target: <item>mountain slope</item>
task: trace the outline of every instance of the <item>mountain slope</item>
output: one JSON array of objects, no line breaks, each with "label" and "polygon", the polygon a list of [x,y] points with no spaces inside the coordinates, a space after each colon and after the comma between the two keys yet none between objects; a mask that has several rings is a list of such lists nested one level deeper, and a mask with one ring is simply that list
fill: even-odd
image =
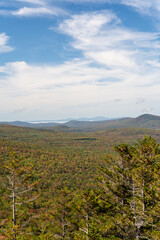
[{"label": "mountain slope", "polygon": [[114,128],[125,128],[132,127],[143,128],[160,129],[160,117],[158,116],[147,114],[145,114],[135,118],[127,118],[112,120],[102,121],[100,122],[96,121],[98,122],[74,121],[70,121],[62,125],[67,126],[69,126],[68,127],[86,131],[88,130],[89,131],[102,130]]},{"label": "mountain slope", "polygon": [[124,118],[112,120],[98,121],[84,121],[72,120],[62,124],[53,122],[54,123],[37,123],[19,122],[21,121],[13,122],[4,122],[0,123],[1,124],[5,124],[19,126],[35,128],[42,128],[53,129],[61,131],[80,131],[78,132],[85,131],[95,131],[118,128],[125,128],[132,127],[141,128],[160,129],[160,116],[157,116],[149,114],[144,114],[135,118]]}]

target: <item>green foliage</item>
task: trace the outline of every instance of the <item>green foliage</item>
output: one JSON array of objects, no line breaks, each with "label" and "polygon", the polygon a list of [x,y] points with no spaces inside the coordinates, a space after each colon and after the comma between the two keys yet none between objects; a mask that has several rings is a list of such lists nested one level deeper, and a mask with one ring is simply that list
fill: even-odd
[{"label": "green foliage", "polygon": [[[5,204],[9,205],[12,210],[11,216],[6,215],[3,220],[4,222],[2,230],[2,233],[10,239],[19,239],[19,235],[23,232],[24,227],[28,225],[28,221],[33,217],[31,213],[30,215],[28,212],[30,206],[30,202],[37,198],[33,195],[33,190],[37,184],[37,182],[31,182],[30,180],[32,176],[32,166],[26,162],[24,158],[11,149],[8,149],[8,152],[5,153],[3,160],[3,164],[1,169],[3,173],[1,177],[2,188],[4,192],[4,196],[2,202],[5,207]],[[6,208],[7,211],[7,205]]]},{"label": "green foliage", "polygon": [[[11,205],[12,198],[10,198],[11,191],[5,187],[9,187],[7,176],[11,176],[10,169],[14,169],[16,173],[17,185],[21,191],[27,190],[28,187],[34,189],[23,194],[17,199],[17,203],[23,202],[23,204],[17,205],[17,223],[14,228],[17,233],[17,239],[45,240],[56,239],[114,240],[125,239],[129,240],[136,238],[136,226],[141,225],[138,230],[140,234],[151,239],[160,239],[159,226],[160,207],[159,194],[159,146],[153,138],[144,137],[145,133],[149,133],[155,138],[160,141],[160,131],[156,130],[124,129],[117,129],[91,133],[69,133],[3,126],[0,126],[0,173],[1,177],[0,186],[0,233],[13,240],[12,212]],[[24,202],[35,196],[40,195],[32,202]],[[103,189],[98,185],[96,178],[98,178]],[[117,145],[113,153],[112,146]],[[137,137],[143,140],[136,142]],[[143,203],[145,203],[145,211],[143,211]],[[137,223],[135,220],[135,213],[137,218]],[[141,217],[143,215],[143,226]],[[106,159],[103,158],[107,155]]]},{"label": "green foliage", "polygon": [[132,146],[126,144],[122,144],[115,147],[116,151],[120,157],[116,159],[110,155],[106,159],[106,167],[102,169],[104,176],[102,179],[103,186],[105,190],[105,194],[106,200],[110,207],[105,217],[112,221],[106,221],[107,225],[109,222],[108,233],[122,239],[156,239],[160,232],[159,224],[160,220],[160,187],[159,183],[160,175],[160,150],[159,146],[152,137],[145,137]]}]

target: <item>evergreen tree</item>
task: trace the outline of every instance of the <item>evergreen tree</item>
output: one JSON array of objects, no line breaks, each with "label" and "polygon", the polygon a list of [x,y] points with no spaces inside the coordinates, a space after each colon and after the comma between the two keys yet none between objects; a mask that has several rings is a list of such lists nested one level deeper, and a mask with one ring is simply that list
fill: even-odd
[{"label": "evergreen tree", "polygon": [[99,195],[97,191],[92,189],[86,189],[77,194],[74,200],[74,204],[73,209],[76,220],[75,223],[77,227],[75,230],[74,239],[77,240],[98,240],[102,239],[101,236],[101,226],[99,218],[100,218],[100,214],[99,210],[100,206],[99,199]]},{"label": "evergreen tree", "polygon": [[28,227],[29,223],[32,219],[33,217],[35,220],[35,216],[34,216],[30,214],[29,213],[28,209],[32,201],[33,202],[37,197],[38,196],[34,194],[33,190],[34,190],[37,183],[33,183],[32,180],[32,166],[28,166],[26,160],[21,156],[15,152],[11,149],[10,149],[9,153],[8,153],[4,156],[3,163],[1,170],[3,169],[3,174],[1,178],[2,184],[3,189],[5,189],[5,193],[7,197],[9,205],[11,204],[12,206],[12,213],[11,222],[7,220],[7,224],[6,227],[7,231],[4,231],[4,233],[8,238],[13,240],[21,238],[24,232],[23,230],[27,227]]},{"label": "evergreen tree", "polygon": [[72,216],[72,204],[73,196],[70,190],[65,187],[64,188],[58,189],[55,192],[55,197],[53,200],[52,207],[52,211],[51,209],[50,214],[52,217],[52,221],[54,221],[54,225],[52,227],[52,231],[55,239],[73,239],[74,226],[73,226],[71,222]]},{"label": "evergreen tree", "polygon": [[160,181],[159,183],[160,175],[160,148],[153,138],[149,137],[144,137],[142,140],[132,146],[124,144],[115,147],[115,151],[118,153],[118,157],[112,156],[107,156],[106,161],[106,166],[102,169],[103,173],[103,176],[101,180],[105,193],[103,197],[107,203],[108,207],[105,211],[106,219],[106,235],[115,239],[137,239],[160,239],[160,224],[159,226],[160,218]]}]

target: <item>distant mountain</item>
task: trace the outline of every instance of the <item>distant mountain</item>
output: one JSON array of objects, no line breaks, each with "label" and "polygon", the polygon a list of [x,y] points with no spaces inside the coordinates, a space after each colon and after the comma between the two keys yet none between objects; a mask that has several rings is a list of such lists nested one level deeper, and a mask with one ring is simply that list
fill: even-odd
[{"label": "distant mountain", "polygon": [[27,122],[17,121],[10,122],[4,121],[6,122],[0,122],[1,125],[8,125],[19,126],[28,127],[32,127],[32,124],[31,124]]},{"label": "distant mountain", "polygon": [[[64,124],[63,125],[68,127],[75,131],[75,130],[80,131],[96,131],[109,129],[116,128],[126,128],[130,127],[145,128],[156,129],[160,129],[160,117],[158,116],[147,114],[145,114],[135,118],[130,118],[128,117],[119,119],[100,121],[81,121],[73,120],[68,122]],[[62,127],[62,124],[59,128],[59,129]]]},{"label": "distant mountain", "polygon": [[94,121],[93,119],[85,120],[72,120],[68,121],[65,123],[52,122],[46,123],[40,123],[23,122],[19,121],[11,122],[1,122],[0,124],[7,124],[11,125],[27,127],[36,128],[42,128],[53,129],[61,131],[96,131],[109,129],[114,128],[126,128],[130,127],[145,128],[156,129],[160,129],[160,116],[157,116],[149,114],[144,114],[140,116],[135,118],[129,118],[129,117],[118,119],[107,120],[103,120],[102,121],[103,117],[94,118]]},{"label": "distant mountain", "polygon": [[59,125],[59,123],[53,123],[55,122],[48,123],[44,123],[38,122],[34,123],[28,122],[18,121],[14,121],[12,122],[0,122],[1,126],[2,124],[5,125],[3,124],[7,125],[5,124],[9,125],[18,126],[27,127],[36,128],[51,127]]},{"label": "distant mountain", "polygon": [[74,120],[79,121],[101,121],[110,120],[110,118],[108,118],[101,116],[97,116],[99,117],[89,118],[80,118],[74,119],[70,119],[70,121]]},{"label": "distant mountain", "polygon": [[73,120],[74,122],[74,120],[77,121],[99,121],[112,120],[116,118],[108,118],[101,116],[97,116],[99,117],[87,118],[82,117],[80,118],[69,118],[65,119],[53,120],[47,120],[33,121],[28,122],[30,123],[65,123]]},{"label": "distant mountain", "polygon": [[144,114],[136,118],[136,120],[141,121],[147,121],[151,120],[160,121],[160,116],[153,115],[149,114]]},{"label": "distant mountain", "polygon": [[76,122],[78,121],[82,122],[83,121],[88,122],[93,121],[100,121],[113,120],[114,118],[109,119],[102,116],[98,116],[100,117],[90,118],[77,118],[76,120],[71,118],[64,119],[58,120],[48,120],[32,121],[17,121],[7,122],[9,121],[0,122],[1,125],[4,124],[12,125],[17,126],[29,127],[34,128],[48,127],[53,126],[57,126],[63,124],[67,124],[65,123],[74,121]]}]

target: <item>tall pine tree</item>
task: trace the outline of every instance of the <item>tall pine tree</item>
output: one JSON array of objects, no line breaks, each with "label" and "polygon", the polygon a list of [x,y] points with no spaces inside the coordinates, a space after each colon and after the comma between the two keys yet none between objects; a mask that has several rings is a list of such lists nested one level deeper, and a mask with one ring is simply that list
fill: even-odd
[{"label": "tall pine tree", "polygon": [[[2,164],[1,169],[3,173],[1,178],[2,186],[5,191],[4,192],[7,199],[11,199],[8,202],[11,207],[12,211],[12,217],[10,217],[11,221],[7,220],[6,223],[4,233],[8,238],[13,240],[21,238],[25,232],[25,228],[28,226],[32,219],[37,218],[28,212],[30,205],[36,199],[38,195],[34,191],[36,183],[32,181],[32,166],[28,166],[27,162],[24,158],[11,149],[5,154]],[[28,235],[28,230],[27,233]]]},{"label": "tall pine tree", "polygon": [[128,240],[151,239],[157,240],[160,239],[160,162],[160,150],[159,146],[152,137],[145,137],[132,146],[124,144],[115,147],[115,151],[118,153],[118,157],[112,156],[107,156],[106,161],[106,166],[102,169],[103,173],[103,176],[101,180],[105,194],[101,196],[106,200],[108,206],[105,210],[106,228],[106,236],[110,239],[124,239]]}]

